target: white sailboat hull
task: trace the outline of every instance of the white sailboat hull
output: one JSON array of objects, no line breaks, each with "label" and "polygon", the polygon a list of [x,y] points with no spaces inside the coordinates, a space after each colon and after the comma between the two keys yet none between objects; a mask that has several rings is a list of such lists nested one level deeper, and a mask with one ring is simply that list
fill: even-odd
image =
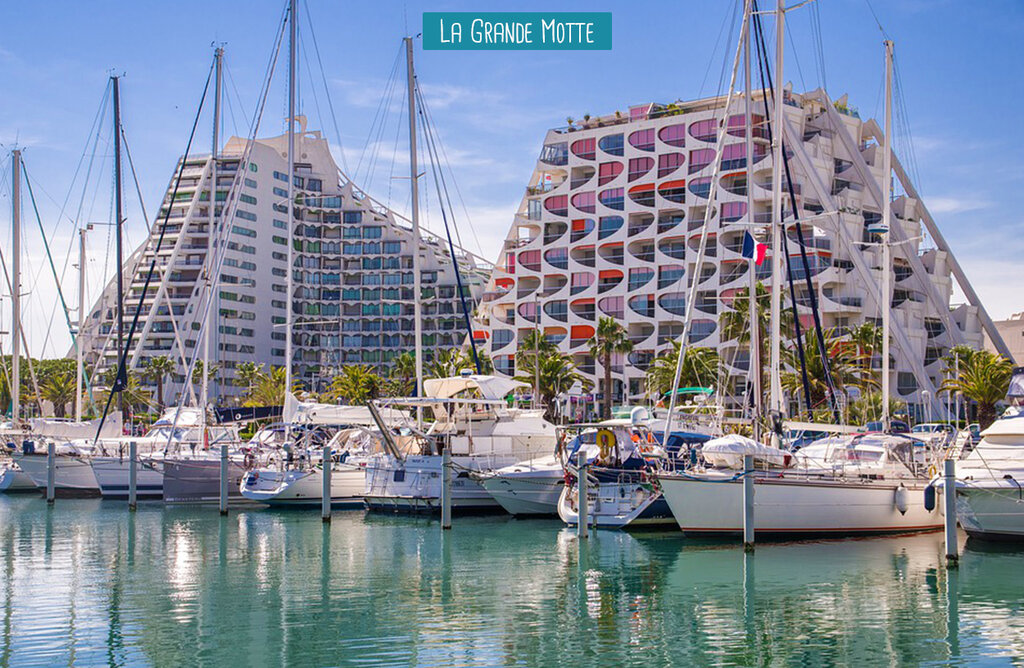
[{"label": "white sailboat hull", "polygon": [[[404,512],[441,512],[441,483],[442,457],[438,455],[415,455],[399,460],[389,457],[371,459],[367,466],[365,493],[366,504],[371,509]],[[480,457],[468,456],[457,456],[452,458],[453,466],[451,500],[452,509],[467,512],[501,511],[502,507],[488,491],[468,475],[468,471],[481,471],[504,467],[516,463],[517,456],[502,456],[489,455]]]},{"label": "white sailboat hull", "polygon": [[[88,458],[58,454],[55,458],[55,493],[61,496],[100,496],[100,489]],[[44,452],[31,454],[15,453],[12,457],[24,473],[28,475],[36,486],[44,490],[47,486],[47,456]]]},{"label": "white sailboat hull", "polygon": [[18,493],[37,492],[39,489],[33,481],[31,477],[17,467],[8,467],[0,470],[0,493]]},{"label": "white sailboat hull", "polygon": [[[941,498],[937,500],[931,512],[924,505],[924,483],[919,481],[810,479],[799,477],[755,478],[754,534],[845,536],[939,530],[943,525]],[[722,477],[701,479],[695,476],[662,475],[660,481],[664,496],[680,528],[687,534],[702,535],[742,534],[743,526],[743,480]],[[906,490],[906,511],[902,514],[897,507],[897,489],[902,485]]]},{"label": "white sailboat hull", "polygon": [[[248,500],[275,506],[302,507],[321,507],[323,500],[323,471],[319,468],[310,470],[262,470],[252,471],[243,476],[240,488],[242,496]],[[361,466],[341,464],[334,464],[331,471],[331,507],[336,508],[362,508],[366,476],[365,471]]]},{"label": "white sailboat hull", "polygon": [[[104,457],[92,457],[92,469],[104,499],[129,499],[130,475],[130,458]],[[136,466],[136,499],[162,499],[164,482],[163,465],[161,460],[140,459]]]},{"label": "white sailboat hull", "polygon": [[559,472],[540,471],[533,475],[524,474],[518,475],[503,475],[497,474],[483,478],[479,483],[507,513],[514,515],[556,515],[558,511],[558,502],[565,484],[563,475]]}]

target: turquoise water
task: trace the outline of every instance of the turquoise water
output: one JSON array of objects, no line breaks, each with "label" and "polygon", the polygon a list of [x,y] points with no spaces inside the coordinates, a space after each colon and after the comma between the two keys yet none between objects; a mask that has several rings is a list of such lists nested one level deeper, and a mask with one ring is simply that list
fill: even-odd
[{"label": "turquoise water", "polygon": [[1024,658],[1024,552],[965,547],[959,571],[946,573],[941,534],[880,539],[759,545],[755,555],[746,555],[734,544],[698,544],[673,534],[634,535],[600,531],[583,546],[556,521],[522,521],[502,517],[456,518],[454,530],[443,535],[436,520],[340,513],[325,527],[316,512],[234,511],[223,519],[214,510],[143,505],[131,515],[123,503],[60,499],[52,510],[41,499],[0,497],[0,666],[49,665],[531,665],[632,665],[784,664],[821,665],[1006,663]]}]

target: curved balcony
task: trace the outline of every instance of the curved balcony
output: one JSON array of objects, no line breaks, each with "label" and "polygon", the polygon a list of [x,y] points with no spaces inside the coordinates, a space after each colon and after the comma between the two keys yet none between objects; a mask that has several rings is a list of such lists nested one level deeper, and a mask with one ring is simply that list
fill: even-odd
[{"label": "curved balcony", "polygon": [[604,216],[599,219],[598,228],[598,240],[603,240],[615,234],[623,226],[624,222],[622,216]]},{"label": "curved balcony", "polygon": [[641,288],[648,284],[653,279],[655,272],[654,267],[638,267],[636,268],[630,268],[628,276],[629,277],[627,290],[631,292]]},{"label": "curved balcony", "polygon": [[652,319],[655,315],[655,300],[654,295],[647,294],[645,295],[637,295],[630,298],[627,303],[629,309],[638,315]]},{"label": "curved balcony", "polygon": [[641,233],[648,229],[654,221],[654,216],[646,213],[634,213],[629,215],[629,222],[627,235],[631,237]]},{"label": "curved balcony", "polygon": [[579,246],[571,248],[570,253],[570,258],[583,266],[593,268],[595,265],[595,252],[593,246],[587,245],[589,246]]},{"label": "curved balcony", "polygon": [[568,318],[568,303],[564,300],[552,300],[546,302],[542,308],[544,313],[555,320],[562,322],[566,322]]},{"label": "curved balcony", "polygon": [[571,227],[570,242],[574,244],[582,240],[592,232],[596,226],[594,219],[576,219],[572,221]]},{"label": "curved balcony", "polygon": [[624,264],[624,259],[623,242],[610,242],[599,247],[598,252],[601,258],[606,261],[620,266]]},{"label": "curved balcony", "polygon": [[595,168],[591,166],[581,166],[577,167],[573,167],[571,172],[570,189],[574,190],[589,182],[594,176],[596,172]]},{"label": "curved balcony", "polygon": [[603,314],[616,319],[622,319],[624,314],[623,305],[623,298],[621,297],[606,297],[598,301],[598,308]]},{"label": "curved balcony", "polygon": [[570,303],[570,311],[576,316],[583,319],[592,321],[595,320],[595,298],[576,299]]},{"label": "curved balcony", "polygon": [[604,270],[599,272],[598,281],[598,294],[604,293],[616,287],[622,282],[624,275],[622,271],[614,269]]},{"label": "curved balcony", "polygon": [[522,299],[530,296],[537,291],[541,284],[541,280],[539,277],[529,276],[522,276],[519,280],[519,286],[517,292],[517,299]]},{"label": "curved balcony", "polygon": [[600,163],[599,168],[598,187],[603,186],[615,180],[623,171],[624,167],[621,162],[613,161]]},{"label": "curved balcony", "polygon": [[666,264],[661,264],[658,269],[658,290],[663,289],[671,286],[677,283],[685,274],[685,269],[682,265]]},{"label": "curved balcony", "polygon": [[544,329],[544,337],[546,341],[556,346],[566,339],[568,335],[567,329],[563,327],[548,327]]},{"label": "curved balcony", "polygon": [[655,188],[655,184],[641,184],[628,189],[628,195],[632,201],[639,205],[647,207],[652,207],[656,206]]},{"label": "curved balcony", "polygon": [[631,341],[635,345],[640,345],[649,339],[655,333],[655,327],[653,324],[641,322],[631,322],[628,326],[628,335]]},{"label": "curved balcony", "polygon": [[645,262],[654,262],[656,258],[655,247],[655,242],[648,240],[639,240],[629,243],[628,250],[630,255],[638,260]]},{"label": "curved balcony", "polygon": [[544,261],[551,266],[555,268],[564,270],[568,269],[568,257],[569,259],[568,249],[564,247],[559,247],[546,250],[543,255]]},{"label": "curved balcony", "polygon": [[568,224],[562,221],[552,221],[554,222],[549,222],[544,225],[543,243],[546,245],[556,242],[564,236],[568,230]]},{"label": "curved balcony", "polygon": [[667,312],[674,315],[685,316],[685,301],[686,295],[682,292],[676,292],[674,293],[667,293],[663,294],[658,297],[658,305]]},{"label": "curved balcony", "polygon": [[647,157],[633,158],[629,160],[629,165],[628,182],[632,182],[640,179],[649,173],[654,166],[655,162],[653,158]]}]

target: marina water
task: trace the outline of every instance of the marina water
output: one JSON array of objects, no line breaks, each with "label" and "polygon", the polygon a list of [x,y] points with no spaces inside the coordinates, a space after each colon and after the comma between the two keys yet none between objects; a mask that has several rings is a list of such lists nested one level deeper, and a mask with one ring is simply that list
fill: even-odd
[{"label": "marina water", "polygon": [[597,531],[583,545],[558,521],[459,516],[452,531],[442,533],[436,520],[339,512],[325,525],[317,513],[234,509],[226,518],[209,509],[143,504],[132,514],[119,502],[62,499],[51,509],[40,498],[0,498],[0,666],[51,665],[606,665],[1007,663],[1024,655],[1022,552],[973,544],[964,545],[959,571],[943,568],[942,534],[837,541],[761,544],[748,556],[735,543],[698,543],[673,533],[643,534]]}]

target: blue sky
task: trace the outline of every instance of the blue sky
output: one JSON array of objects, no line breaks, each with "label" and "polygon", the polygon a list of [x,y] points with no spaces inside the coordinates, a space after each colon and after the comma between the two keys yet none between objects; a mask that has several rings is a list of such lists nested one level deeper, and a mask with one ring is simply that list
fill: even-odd
[{"label": "blue sky", "polygon": [[[404,34],[419,31],[422,11],[613,11],[614,49],[606,52],[417,51],[417,70],[469,214],[459,222],[467,248],[493,259],[532,171],[545,131],[572,116],[607,113],[643,102],[689,99],[718,92],[724,62],[735,41],[732,18],[738,2],[564,2],[560,3],[376,2],[304,0],[301,11],[311,15],[347,163],[355,171]],[[72,241],[73,223],[58,216],[81,158],[111,70],[125,73],[122,90],[125,125],[148,214],[152,216],[188,135],[215,41],[226,43],[229,75],[226,132],[245,133],[243,117],[252,114],[284,1],[136,3],[99,1],[91,2],[4,3],[0,10],[0,91],[0,143],[6,153],[16,140],[22,145],[59,269]],[[1024,57],[1016,43],[1024,27],[1024,6],[1011,0],[965,3],[948,0],[874,0],[875,12],[894,42],[922,194],[994,318],[1022,311],[1024,174],[1021,160]],[[881,115],[883,40],[866,0],[819,0],[825,82],[833,98],[846,93],[864,118]],[[26,260],[35,278],[26,281],[32,354],[62,354],[70,340],[59,319],[48,329],[55,302],[54,282],[44,274],[38,232],[28,232]],[[383,140],[376,145],[377,170],[357,178],[372,194],[402,210],[407,206],[407,184],[388,175],[406,173],[403,138],[396,136],[399,110],[393,108]],[[786,78],[798,90],[817,88],[822,82],[809,9],[789,14]],[[302,111],[337,144],[309,37],[301,75]],[[109,221],[109,160],[101,149],[82,218]],[[282,130],[287,107],[282,70],[271,93],[263,121],[264,135]],[[102,228],[90,240],[91,291],[99,290],[98,275],[112,269]],[[9,184],[0,188],[0,225],[9,239]],[[143,221],[134,202],[129,209],[132,244],[142,240]],[[198,151],[209,151],[209,123],[197,135]],[[80,176],[69,209],[73,217],[81,195]],[[896,142],[906,147],[906,132]]]}]

